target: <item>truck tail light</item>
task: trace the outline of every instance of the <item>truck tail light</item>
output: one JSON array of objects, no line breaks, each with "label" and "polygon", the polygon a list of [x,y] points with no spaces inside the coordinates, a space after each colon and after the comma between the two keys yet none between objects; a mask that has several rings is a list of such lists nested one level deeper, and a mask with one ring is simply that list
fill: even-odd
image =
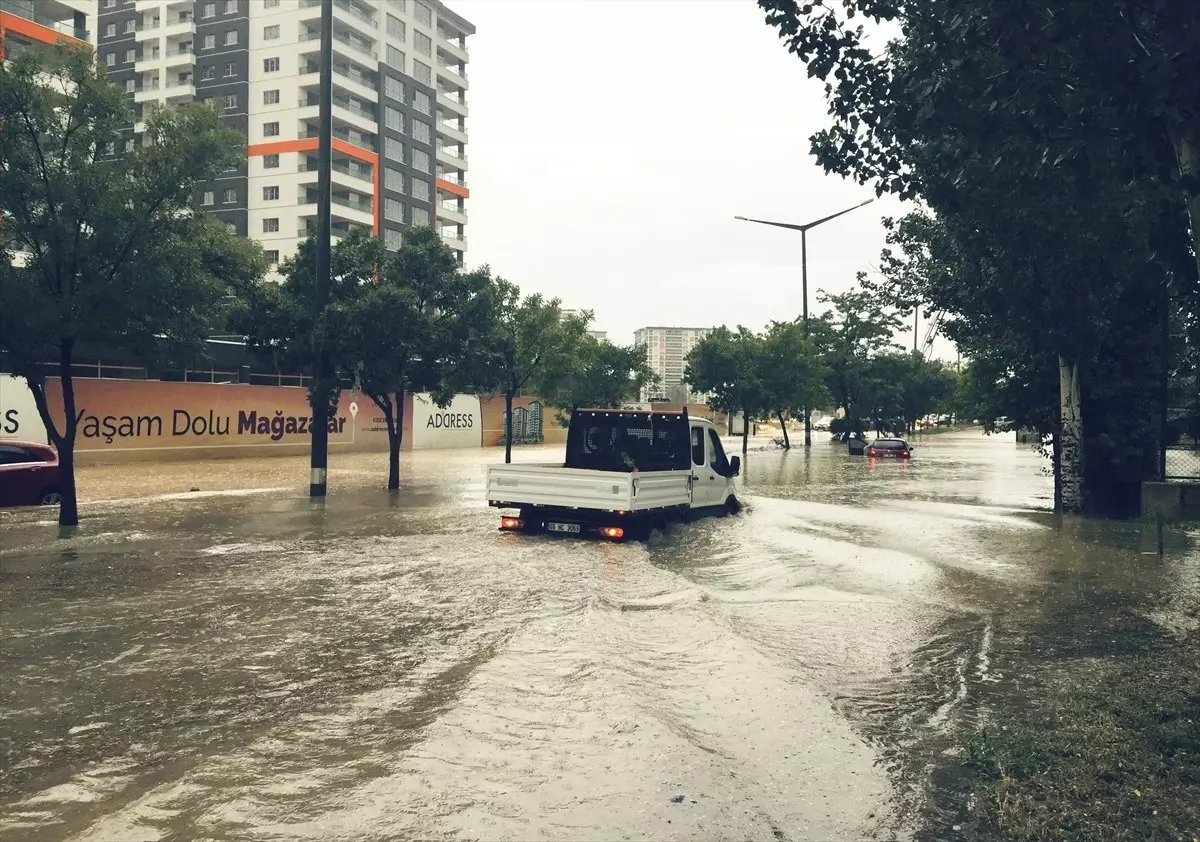
[{"label": "truck tail light", "polygon": [[612,539],[618,539],[623,538],[625,533],[623,528],[619,527],[603,527],[598,531],[603,536]]},{"label": "truck tail light", "polygon": [[518,530],[524,528],[524,523],[520,518],[505,517],[501,519],[501,529],[510,530]]}]

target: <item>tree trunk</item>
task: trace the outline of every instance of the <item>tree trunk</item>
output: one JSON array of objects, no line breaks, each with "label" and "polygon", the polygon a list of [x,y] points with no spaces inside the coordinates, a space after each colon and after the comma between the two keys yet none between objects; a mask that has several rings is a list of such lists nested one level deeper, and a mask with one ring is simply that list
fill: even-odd
[{"label": "tree trunk", "polygon": [[790,440],[783,411],[782,408],[777,408],[777,417],[780,422],[784,441],[784,449],[790,449]]},{"label": "tree trunk", "polygon": [[748,439],[750,423],[748,410],[743,410],[743,424],[742,445],[743,456],[744,458],[748,451]]},{"label": "tree trunk", "polygon": [[46,397],[44,380],[39,376],[26,375],[25,378],[33,394],[36,406],[50,441],[58,452],[59,460],[59,480],[58,487],[61,498],[59,516],[59,527],[73,527],[78,525],[79,517],[73,453],[78,424],[78,417],[73,386],[73,339],[63,338],[60,344],[59,373],[64,409],[64,430],[60,433],[50,413]]},{"label": "tree trunk", "polygon": [[505,396],[506,409],[505,418],[505,463],[510,464],[512,460],[513,416],[513,403],[514,395],[512,391],[508,389]]},{"label": "tree trunk", "polygon": [[[1185,133],[1178,133],[1173,138],[1181,176],[1200,178],[1200,137],[1192,137]],[[1196,261],[1198,273],[1200,271],[1200,193],[1189,186],[1185,188],[1185,201],[1190,218],[1193,243],[1193,255]]]},{"label": "tree trunk", "polygon": [[1070,361],[1060,356],[1059,361],[1061,417],[1060,422],[1061,439],[1060,450],[1060,468],[1061,508],[1064,513],[1077,514],[1083,511],[1082,445],[1081,440],[1082,426],[1078,360]]},{"label": "tree trunk", "polygon": [[375,405],[384,413],[389,444],[388,481],[387,490],[392,491],[399,491],[400,455],[403,439],[404,391],[397,393],[388,393],[370,396]]}]

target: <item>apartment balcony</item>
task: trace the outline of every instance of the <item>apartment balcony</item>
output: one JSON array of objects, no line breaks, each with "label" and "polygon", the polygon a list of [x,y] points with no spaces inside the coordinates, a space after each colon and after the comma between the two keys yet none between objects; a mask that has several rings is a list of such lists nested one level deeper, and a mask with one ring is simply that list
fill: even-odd
[{"label": "apartment balcony", "polygon": [[466,144],[468,141],[468,134],[463,128],[459,128],[457,119],[450,121],[438,119],[435,124],[436,131],[439,137],[458,144]]},{"label": "apartment balcony", "polygon": [[[373,226],[368,226],[339,219],[331,212],[331,224],[330,229],[331,239],[339,241],[347,237],[353,230],[362,230],[369,234],[373,231]],[[314,209],[314,215],[310,217],[303,217],[297,231],[297,237],[302,240],[316,235],[316,218]]]},{"label": "apartment balcony", "polygon": [[[357,52],[360,57],[367,58],[374,62],[378,62],[378,53],[374,48],[374,41],[363,36],[356,30],[351,29],[339,28],[335,22],[333,38],[336,45],[343,45]],[[319,44],[320,36],[320,29],[319,26],[300,33],[299,42],[305,42],[311,41]]]},{"label": "apartment balcony", "polygon": [[65,4],[52,0],[0,0],[0,12],[12,14],[50,30],[62,36],[80,41],[90,41],[90,32],[84,28],[74,26],[75,10]]},{"label": "apartment balcony", "polygon": [[436,42],[437,49],[462,62],[467,62],[469,58],[469,51],[461,40],[464,36],[451,33],[438,26]]},{"label": "apartment balcony", "polygon": [[185,80],[170,80],[161,88],[161,93],[166,103],[174,105],[192,101],[195,97],[196,91],[194,80],[190,77]]},{"label": "apartment balcony", "polygon": [[[331,167],[331,179],[334,189],[344,188],[348,191],[359,191],[369,195],[374,195],[374,171],[372,167],[347,156],[341,155],[335,149]],[[312,173],[311,186],[315,188],[318,164],[317,155],[311,154],[300,159],[298,173]],[[302,183],[309,185],[310,179],[302,179]]]},{"label": "apartment balcony", "polygon": [[[371,103],[378,102],[378,82],[375,74],[362,68],[343,55],[335,48],[333,67],[336,85],[342,86],[349,93]],[[319,89],[320,79],[318,58],[315,52],[310,55],[302,55],[296,84],[302,89],[308,88],[315,91]]]},{"label": "apartment balcony", "polygon": [[456,68],[444,65],[439,63],[436,70],[437,74],[440,78],[439,81],[444,80],[450,83],[449,87],[461,89],[466,89],[468,85],[464,69],[463,73],[459,73]]},{"label": "apartment balcony", "polygon": [[437,207],[437,218],[441,221],[452,222],[458,225],[463,225],[467,224],[468,218],[466,212],[458,207],[457,203],[452,203],[448,201],[441,201]]},{"label": "apartment balcony", "polygon": [[[332,132],[334,138],[343,140],[353,146],[368,152],[374,153],[378,152],[377,135],[361,132],[351,127],[340,125],[335,116]],[[319,138],[318,124],[314,108],[314,116],[301,122],[298,136],[302,139]]]},{"label": "apartment balcony", "polygon": [[[379,123],[374,103],[366,103],[335,89],[332,99],[334,121],[342,120],[350,126],[368,134],[374,135],[378,131]],[[314,89],[302,89],[298,100],[299,118],[306,121],[314,121],[318,119],[319,101],[319,91]]]},{"label": "apartment balcony", "polygon": [[169,47],[173,39],[183,38],[191,42],[194,38],[196,27],[195,21],[190,14],[185,16],[173,16],[162,22],[162,26],[158,30],[157,34],[168,39]]},{"label": "apartment balcony", "polygon": [[438,106],[448,113],[464,117],[469,115],[468,107],[465,100],[465,96],[461,91],[455,92],[450,92],[440,88],[437,93],[436,100]]},{"label": "apartment balcony", "polygon": [[159,81],[157,77],[149,81],[143,82],[142,86],[135,91],[134,97],[135,103],[156,102],[160,99],[161,93]]},{"label": "apartment balcony", "polygon": [[[340,21],[351,25],[359,29],[365,28],[374,33],[378,28],[379,19],[374,8],[365,0],[333,0],[335,21]],[[321,0],[301,0],[299,12],[300,20],[304,22],[314,19],[319,20]]]},{"label": "apartment balcony", "polygon": [[441,231],[441,239],[454,251],[467,251],[467,240],[465,235],[459,236],[455,233],[447,231]]},{"label": "apartment balcony", "polygon": [[460,156],[449,148],[439,147],[436,154],[437,161],[442,164],[453,169],[461,171],[467,168],[467,159],[465,153]]},{"label": "apartment balcony", "polygon": [[[347,187],[335,183],[331,191],[331,214],[351,223],[373,227],[375,220],[375,214],[372,194],[359,191],[370,188],[360,183]],[[314,171],[309,177],[311,181],[306,179],[299,185],[297,204],[302,206],[311,205],[315,207],[318,200],[317,175]]]}]

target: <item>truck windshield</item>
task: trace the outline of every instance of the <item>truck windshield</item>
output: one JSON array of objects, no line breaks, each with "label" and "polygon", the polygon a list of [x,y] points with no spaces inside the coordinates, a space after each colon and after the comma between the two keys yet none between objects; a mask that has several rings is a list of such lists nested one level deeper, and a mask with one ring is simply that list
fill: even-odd
[{"label": "truck windshield", "polygon": [[634,471],[689,470],[691,466],[689,423],[686,413],[664,413],[582,410],[573,414],[568,434],[566,467],[610,471]]}]

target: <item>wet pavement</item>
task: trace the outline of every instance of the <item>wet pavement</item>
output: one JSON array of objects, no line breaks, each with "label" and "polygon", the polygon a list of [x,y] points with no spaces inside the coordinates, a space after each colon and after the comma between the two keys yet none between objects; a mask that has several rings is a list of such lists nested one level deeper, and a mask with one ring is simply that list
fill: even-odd
[{"label": "wet pavement", "polygon": [[[83,470],[84,526],[63,539],[42,512],[0,513],[0,840],[764,839],[837,840],[907,838],[934,799],[933,769],[953,756],[989,685],[1014,681],[1034,630],[1086,628],[1104,610],[1136,612],[1165,627],[1184,621],[1176,607],[1200,594],[1192,535],[1171,533],[1167,560],[1150,555],[1138,525],[1062,521],[1049,514],[1051,485],[1040,457],[1011,439],[964,432],[919,441],[912,464],[866,462],[821,441],[810,452],[753,451],[745,464],[742,515],[676,527],[644,544],[606,544],[498,533],[496,513],[483,503],[483,467],[497,452],[405,453],[403,493],[382,493],[383,456],[339,458],[324,507],[304,498],[305,460],[285,459]],[[521,461],[554,458],[550,449],[520,449]]]}]

